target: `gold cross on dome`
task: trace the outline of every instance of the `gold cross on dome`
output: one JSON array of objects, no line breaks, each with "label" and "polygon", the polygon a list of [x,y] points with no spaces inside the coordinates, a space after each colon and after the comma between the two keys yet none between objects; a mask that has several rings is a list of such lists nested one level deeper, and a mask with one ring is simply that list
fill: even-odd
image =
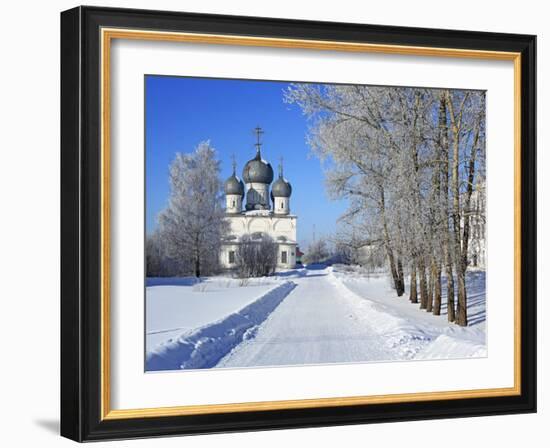
[{"label": "gold cross on dome", "polygon": [[256,133],[256,138],[257,140],[255,145],[258,151],[260,149],[261,145],[261,140],[260,142],[261,136],[264,132],[261,127],[257,126],[254,130],[255,135]]},{"label": "gold cross on dome", "polygon": [[233,153],[231,158],[232,160],[232,164],[233,174],[235,177],[236,173],[236,157],[234,153]]}]

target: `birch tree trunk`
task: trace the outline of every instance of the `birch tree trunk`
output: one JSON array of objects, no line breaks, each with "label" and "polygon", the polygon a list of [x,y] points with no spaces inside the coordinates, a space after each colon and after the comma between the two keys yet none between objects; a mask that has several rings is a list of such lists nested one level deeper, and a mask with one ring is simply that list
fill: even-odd
[{"label": "birch tree trunk", "polygon": [[452,258],[451,254],[449,250],[447,250],[445,268],[446,272],[447,284],[447,306],[448,322],[454,322],[456,318],[455,307],[455,292],[453,272],[452,263]]},{"label": "birch tree trunk", "polygon": [[410,281],[410,291],[409,300],[413,303],[418,303],[417,290],[417,281],[416,262],[413,261],[411,268]]},{"label": "birch tree trunk", "polygon": [[432,312],[433,308],[434,293],[435,273],[435,265],[432,257],[432,259],[430,263],[428,287],[428,294],[426,310],[428,312]]},{"label": "birch tree trunk", "polygon": [[399,290],[398,288],[397,293],[399,297],[403,295],[405,291],[405,287],[404,276],[402,258],[401,256],[398,256],[397,267],[397,271],[399,286]]},{"label": "birch tree trunk", "polygon": [[384,241],[384,246],[385,246],[393,282],[394,288],[400,297],[403,293],[400,287],[400,282],[393,248],[389,233],[385,205],[385,196],[383,187],[379,186],[380,202],[380,209],[382,220],[383,225]]},{"label": "birch tree trunk", "polygon": [[456,269],[456,279],[458,288],[457,309],[455,322],[461,326],[467,326],[467,301],[465,279],[465,267],[463,262],[461,238],[461,215],[460,202],[459,169],[460,153],[459,155],[460,143],[460,129],[463,110],[468,93],[463,99],[457,116],[455,116],[452,102],[449,94],[447,94],[447,105],[450,114],[452,138],[452,145],[453,151],[451,172],[452,208],[452,214],[454,245],[454,262]]},{"label": "birch tree trunk", "polygon": [[451,240],[449,226],[449,145],[447,119],[446,92],[440,93],[439,114],[439,142],[441,149],[441,207],[440,209],[442,250],[443,254],[443,261],[447,283],[447,316],[449,322],[455,322],[455,296],[451,246],[450,242]]},{"label": "birch tree trunk", "polygon": [[420,284],[420,297],[421,295],[420,304],[420,309],[426,309],[428,301],[428,291],[426,275],[426,271],[425,262],[423,256],[421,255],[418,260],[418,269]]},{"label": "birch tree trunk", "polygon": [[441,266],[439,263],[435,263],[435,273],[434,290],[434,294],[433,315],[440,315],[441,313],[442,286],[441,285]]},{"label": "birch tree trunk", "polygon": [[457,309],[458,318],[457,323],[462,326],[467,326],[468,322],[467,311],[467,300],[465,280],[465,276],[468,264],[468,254],[470,235],[470,228],[471,198],[473,193],[473,189],[475,177],[475,167],[477,155],[477,150],[479,134],[479,123],[476,122],[473,141],[468,168],[468,178],[463,209],[464,212],[463,219],[462,252],[459,260],[460,266],[459,268],[462,273],[464,285],[463,301],[462,302],[459,288],[459,297]]}]

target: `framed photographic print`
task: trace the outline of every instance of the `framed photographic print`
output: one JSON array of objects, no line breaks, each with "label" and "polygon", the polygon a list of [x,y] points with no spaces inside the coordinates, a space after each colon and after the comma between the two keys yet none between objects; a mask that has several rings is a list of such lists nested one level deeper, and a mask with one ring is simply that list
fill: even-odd
[{"label": "framed photographic print", "polygon": [[62,323],[61,434],[76,441],[536,412],[536,343],[535,36],[88,7],[80,7],[61,13]]}]

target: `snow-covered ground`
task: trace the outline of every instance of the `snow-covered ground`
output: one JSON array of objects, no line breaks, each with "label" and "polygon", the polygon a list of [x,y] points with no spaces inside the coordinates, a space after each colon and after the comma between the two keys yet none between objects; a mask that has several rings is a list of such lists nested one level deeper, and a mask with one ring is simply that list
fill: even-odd
[{"label": "snow-covered ground", "polygon": [[461,327],[447,322],[446,278],[443,279],[441,316],[437,316],[419,309],[419,305],[410,303],[407,294],[398,299],[390,284],[390,278],[385,275],[374,275],[366,278],[362,273],[336,268],[333,273],[347,290],[357,297],[362,299],[357,306],[378,330],[378,334],[383,334],[387,344],[401,351],[402,358],[409,359],[480,357],[486,356],[486,334],[485,329],[486,311],[485,288],[485,271],[469,272],[467,276],[468,308],[469,327]]},{"label": "snow-covered ground", "polygon": [[160,279],[149,279],[146,296],[147,307],[146,312],[147,343],[146,348],[146,370],[169,370],[214,367],[218,361],[234,347],[249,337],[254,328],[266,319],[295,286],[294,282],[275,279],[252,279],[244,283],[238,280],[217,277],[197,283],[179,281],[174,285],[162,285]]},{"label": "snow-covered ground", "polygon": [[410,303],[406,297],[396,298],[387,276],[382,274],[368,276],[359,270],[345,267],[312,266],[281,273],[274,277],[250,280],[244,284],[236,279],[216,277],[195,285],[187,279],[149,279],[147,290],[147,344],[146,371],[186,368],[242,367],[403,360],[433,358],[486,357],[485,320],[485,272],[468,273],[468,281],[470,326],[463,328],[447,322],[445,304],[441,316],[433,316]]},{"label": "snow-covered ground", "polygon": [[146,351],[150,351],[157,345],[180,335],[221,319],[253,302],[266,292],[280,284],[276,278],[267,278],[251,279],[245,282],[236,279],[221,277],[205,278],[198,284],[195,278],[148,278],[146,293]]}]

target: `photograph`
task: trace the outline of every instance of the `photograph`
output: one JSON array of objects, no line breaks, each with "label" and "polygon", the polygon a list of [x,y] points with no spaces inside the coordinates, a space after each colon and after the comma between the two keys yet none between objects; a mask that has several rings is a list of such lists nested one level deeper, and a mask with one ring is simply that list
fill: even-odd
[{"label": "photograph", "polygon": [[487,358],[486,249],[486,91],[454,88],[324,83],[172,76],[148,74],[144,75],[145,205],[144,305],[145,311],[145,372],[209,369],[261,368],[309,365]]}]

